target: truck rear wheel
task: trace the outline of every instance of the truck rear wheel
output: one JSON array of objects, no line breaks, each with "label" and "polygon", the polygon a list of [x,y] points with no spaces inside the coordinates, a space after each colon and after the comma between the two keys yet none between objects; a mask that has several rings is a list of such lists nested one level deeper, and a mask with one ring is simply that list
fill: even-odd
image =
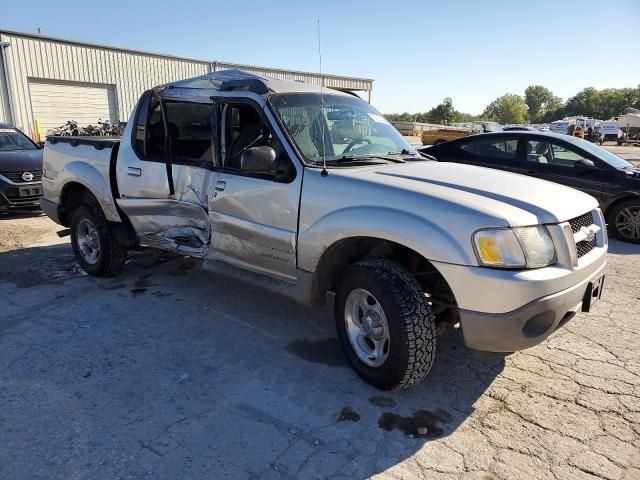
[{"label": "truck rear wheel", "polygon": [[91,204],[86,204],[79,207],[73,212],[71,224],[71,241],[75,256],[81,267],[88,273],[95,276],[114,276],[122,270],[126,259],[126,247],[115,239],[107,221],[99,207]]},{"label": "truck rear wheel", "polygon": [[434,362],[436,350],[436,338],[435,319],[424,292],[414,278],[400,264],[384,259],[372,259],[358,262],[347,269],[338,287],[335,305],[335,315],[338,337],[350,364],[364,380],[380,389],[389,390],[408,387],[421,381],[429,372]]}]

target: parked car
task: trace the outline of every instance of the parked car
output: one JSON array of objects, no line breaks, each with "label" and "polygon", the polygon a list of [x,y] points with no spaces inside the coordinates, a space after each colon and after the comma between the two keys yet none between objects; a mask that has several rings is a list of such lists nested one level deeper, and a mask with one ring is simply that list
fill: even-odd
[{"label": "parked car", "polygon": [[444,126],[436,129],[422,131],[421,140],[423,145],[437,145],[452,140],[465,137],[476,134],[483,133],[495,132],[503,130],[497,122],[488,121],[475,121],[463,127]]},{"label": "parked car", "polygon": [[18,209],[37,208],[42,194],[41,178],[42,174],[42,149],[18,129],[10,125],[0,123],[0,211],[7,211],[11,209]]},{"label": "parked car", "polygon": [[504,132],[462,139],[422,150],[439,161],[463,163],[494,168],[527,175],[555,182],[578,189],[591,195],[598,200],[612,233],[622,240],[633,243],[640,243],[640,169],[622,158],[588,141],[565,135],[543,132]]},{"label": "parked car", "polygon": [[141,244],[203,259],[205,269],[242,280],[315,307],[332,300],[338,336],[350,364],[363,379],[382,389],[408,387],[426,376],[434,362],[439,324],[460,326],[468,348],[502,354],[536,345],[582,310],[587,312],[601,296],[607,245],[603,219],[595,199],[576,190],[506,172],[425,160],[369,103],[351,95],[307,84],[225,70],[144,92],[121,140],[53,137],[46,142],[43,209],[52,220],[69,228],[73,250],[80,265],[91,275],[115,275],[123,268],[128,249]]}]

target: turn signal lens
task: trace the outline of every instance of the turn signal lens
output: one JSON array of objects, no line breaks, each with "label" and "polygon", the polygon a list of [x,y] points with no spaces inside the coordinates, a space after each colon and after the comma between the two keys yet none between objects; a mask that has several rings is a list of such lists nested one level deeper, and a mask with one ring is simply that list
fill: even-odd
[{"label": "turn signal lens", "polygon": [[524,254],[520,245],[516,237],[511,229],[497,229],[495,230],[479,230],[474,236],[474,240],[476,251],[480,264],[487,266],[503,267],[508,268],[526,267],[526,262]]},{"label": "turn signal lens", "polygon": [[475,232],[473,239],[476,255],[480,265],[501,268],[536,268],[546,266],[555,262],[556,256],[554,245],[546,227],[542,226],[533,226],[531,227],[523,227],[479,230]]}]

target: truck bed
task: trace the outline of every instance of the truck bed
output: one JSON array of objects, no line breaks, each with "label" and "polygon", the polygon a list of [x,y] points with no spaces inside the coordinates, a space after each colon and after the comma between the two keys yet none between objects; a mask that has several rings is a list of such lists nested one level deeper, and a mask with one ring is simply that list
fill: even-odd
[{"label": "truck bed", "polygon": [[119,197],[115,173],[116,164],[120,141],[120,137],[99,137],[49,136],[46,142],[44,152],[44,163],[46,170],[43,175],[43,191],[44,199],[50,202],[59,203],[62,186],[71,180],[87,187],[96,198],[102,207],[108,220],[115,221],[120,221],[114,199]]}]

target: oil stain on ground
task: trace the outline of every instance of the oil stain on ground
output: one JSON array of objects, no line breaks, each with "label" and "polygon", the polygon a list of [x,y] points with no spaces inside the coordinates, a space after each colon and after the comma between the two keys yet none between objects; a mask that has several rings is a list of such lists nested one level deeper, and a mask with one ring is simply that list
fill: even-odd
[{"label": "oil stain on ground", "polygon": [[291,353],[309,362],[318,363],[333,367],[347,367],[346,362],[338,341],[335,337],[321,340],[314,340],[304,339],[294,341],[287,345],[286,350]]},{"label": "oil stain on ground", "polygon": [[396,406],[396,401],[391,398],[383,396],[373,396],[369,398],[369,403],[375,406],[382,408],[392,408]]},{"label": "oil stain on ground", "polygon": [[343,422],[347,421],[352,422],[356,422],[360,420],[361,416],[356,412],[349,407],[344,407],[341,411],[337,420],[339,422]]},{"label": "oil stain on ground", "polygon": [[406,417],[390,412],[386,412],[381,415],[378,421],[378,426],[387,431],[398,430],[408,436],[416,438],[424,438],[431,439],[439,437],[443,434],[442,424],[449,423],[452,419],[451,415],[443,410],[439,409],[434,412],[423,410],[418,410],[410,417]]}]

